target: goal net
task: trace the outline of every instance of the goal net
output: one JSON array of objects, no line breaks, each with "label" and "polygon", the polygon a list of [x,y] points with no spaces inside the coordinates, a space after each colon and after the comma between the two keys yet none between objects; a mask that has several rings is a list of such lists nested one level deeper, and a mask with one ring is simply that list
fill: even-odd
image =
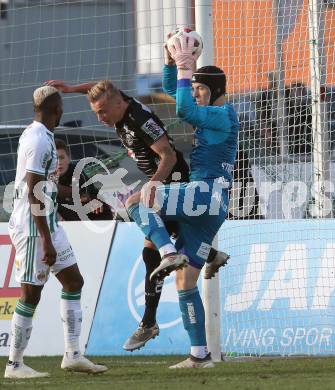
[{"label": "goal net", "polygon": [[333,223],[333,176],[334,168],[332,148],[335,68],[334,63],[334,43],[335,3],[330,1],[290,0],[260,1],[213,1],[214,59],[227,73],[229,98],[238,110],[241,124],[240,143],[240,156],[251,172],[259,198],[262,221],[244,219],[255,199],[252,191],[244,196],[244,206],[239,195],[238,182],[243,181],[243,173],[233,188],[236,192],[231,201],[231,212],[237,220],[229,221],[220,232],[218,244],[232,255],[230,262],[221,274],[221,333],[222,349],[227,356],[300,355],[326,355],[334,353],[334,284],[331,274],[334,261]]},{"label": "goal net", "polygon": [[[1,0],[0,31],[0,200],[3,196],[5,185],[14,180],[18,140],[22,131],[32,120],[32,91],[49,79],[64,80],[69,83],[80,83],[95,80],[110,79],[127,94],[138,97],[143,103],[151,106],[166,124],[172,136],[188,150],[187,141],[192,129],[176,119],[174,104],[161,92],[162,45],[165,35],[178,24],[187,24],[195,10],[189,4],[186,8],[185,2],[146,1],[108,0],[61,0],[51,1]],[[98,157],[110,169],[120,164],[131,172],[125,179],[126,184],[135,182],[140,175],[135,165],[125,154],[113,129],[108,129],[101,125],[91,111],[85,95],[63,95],[64,111],[60,128],[56,129],[55,136],[64,140],[70,147],[73,160],[85,157]],[[7,199],[5,209],[0,207],[0,221],[8,220],[10,207]]]},{"label": "goal net", "polygon": [[[241,128],[228,219],[218,235],[217,246],[232,256],[228,264],[220,273],[220,289],[216,281],[212,283],[221,316],[208,315],[216,341],[220,339],[220,349],[228,356],[290,355],[295,354],[334,354],[334,282],[333,273],[335,258],[333,236],[335,225],[333,221],[334,166],[332,144],[334,135],[335,29],[335,2],[331,0],[214,0],[205,4],[210,5],[207,22],[212,28],[211,36],[202,37],[213,42],[214,64],[221,67],[227,75],[228,99],[238,112]],[[205,2],[198,0],[81,0],[0,0],[0,199],[6,185],[15,178],[17,140],[22,130],[32,119],[31,92],[47,80],[58,79],[71,83],[81,83],[93,80],[110,79],[127,94],[134,96],[152,108],[165,123],[178,148],[188,155],[191,147],[193,129],[176,119],[174,101],[163,94],[161,86],[163,59],[162,46],[168,32],[179,26],[192,26],[199,32],[204,30],[195,15]],[[141,177],[134,163],[124,155],[115,131],[101,126],[91,111],[85,95],[64,94],[64,115],[56,136],[65,140],[70,146],[73,158],[96,157],[105,162],[110,170],[120,165],[128,170],[130,183]],[[9,215],[1,201],[0,220],[7,220]],[[216,316],[221,320],[218,328],[212,319]],[[206,49],[202,55],[206,60]]]}]

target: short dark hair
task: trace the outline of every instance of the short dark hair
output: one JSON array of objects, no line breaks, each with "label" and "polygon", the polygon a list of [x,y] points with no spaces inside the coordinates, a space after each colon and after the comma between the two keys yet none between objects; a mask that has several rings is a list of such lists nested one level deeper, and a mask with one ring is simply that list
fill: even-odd
[{"label": "short dark hair", "polygon": [[69,157],[70,157],[70,150],[68,146],[62,139],[56,138],[55,140],[56,150],[64,150]]}]

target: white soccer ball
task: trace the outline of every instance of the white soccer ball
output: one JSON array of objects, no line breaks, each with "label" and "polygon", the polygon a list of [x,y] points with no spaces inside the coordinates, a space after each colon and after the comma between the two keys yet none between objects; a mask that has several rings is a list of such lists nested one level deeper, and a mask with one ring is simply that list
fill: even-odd
[{"label": "white soccer ball", "polygon": [[186,27],[182,27],[177,29],[173,35],[168,39],[167,43],[167,47],[170,53],[169,47],[173,46],[173,40],[178,37],[182,35],[185,35],[186,37],[190,37],[194,38],[194,48],[192,52],[192,55],[196,53],[200,55],[203,49],[203,42],[201,37],[197,32]]}]

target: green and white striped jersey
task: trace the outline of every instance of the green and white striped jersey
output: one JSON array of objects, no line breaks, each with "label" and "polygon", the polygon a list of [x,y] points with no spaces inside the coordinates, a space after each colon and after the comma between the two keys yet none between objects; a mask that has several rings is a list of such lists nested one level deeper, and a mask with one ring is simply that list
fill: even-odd
[{"label": "green and white striped jersey", "polygon": [[35,121],[25,129],[20,138],[17,155],[17,165],[15,181],[14,208],[9,223],[11,229],[15,229],[16,233],[21,233],[27,236],[39,236],[32,214],[37,211],[32,209],[28,199],[28,190],[26,178],[27,172],[35,173],[44,177],[44,181],[40,183],[44,196],[42,200],[46,206],[44,210],[37,210],[38,213],[46,216],[51,234],[57,229],[57,204],[56,200],[57,192],[57,179],[56,175],[57,161],[57,156],[53,133],[46,128],[42,123]]}]

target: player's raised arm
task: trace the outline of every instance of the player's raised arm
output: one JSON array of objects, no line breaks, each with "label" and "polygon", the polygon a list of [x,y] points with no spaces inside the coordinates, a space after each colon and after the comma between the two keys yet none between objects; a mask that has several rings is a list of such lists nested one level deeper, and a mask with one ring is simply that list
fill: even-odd
[{"label": "player's raised arm", "polygon": [[90,82],[72,85],[68,84],[61,80],[49,80],[45,82],[45,85],[47,85],[51,86],[64,93],[78,93],[87,94],[87,92],[98,82],[92,81],[94,82]]}]

